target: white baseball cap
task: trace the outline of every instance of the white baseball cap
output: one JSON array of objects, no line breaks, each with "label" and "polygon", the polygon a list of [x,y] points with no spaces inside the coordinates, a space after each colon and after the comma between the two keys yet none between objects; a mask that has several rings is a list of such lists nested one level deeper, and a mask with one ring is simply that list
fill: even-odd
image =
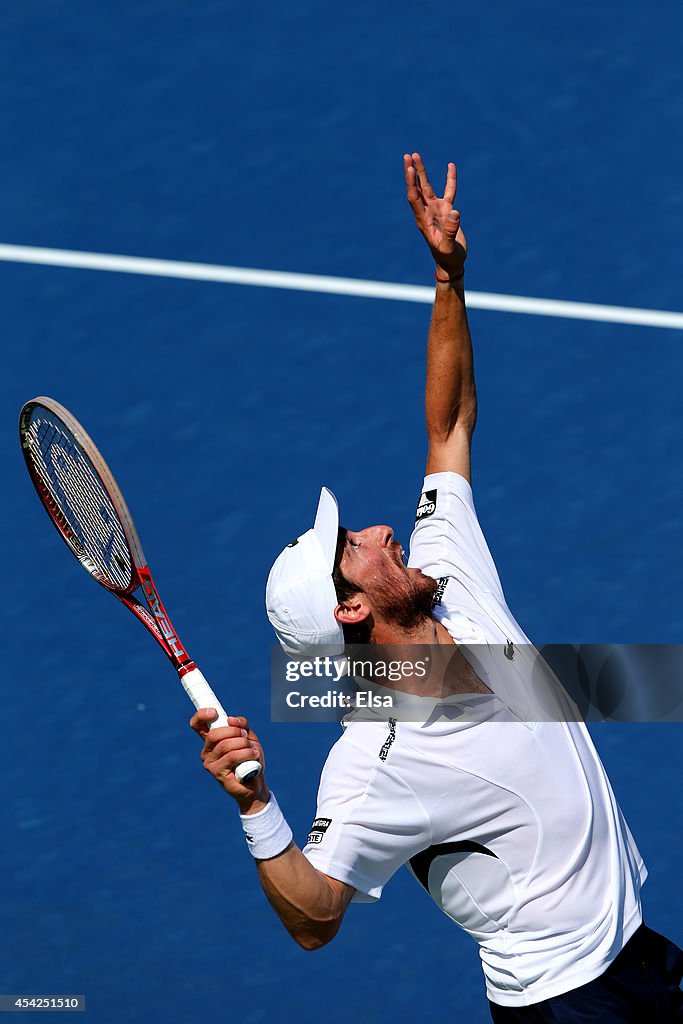
[{"label": "white baseball cap", "polygon": [[292,655],[305,655],[313,645],[323,644],[332,648],[327,652],[332,656],[343,653],[344,647],[343,629],[333,614],[338,601],[332,577],[338,537],[339,517],[337,500],[330,490],[322,487],[313,527],[288,545],[277,558],[270,571],[266,586],[266,606],[268,617],[285,652]]}]

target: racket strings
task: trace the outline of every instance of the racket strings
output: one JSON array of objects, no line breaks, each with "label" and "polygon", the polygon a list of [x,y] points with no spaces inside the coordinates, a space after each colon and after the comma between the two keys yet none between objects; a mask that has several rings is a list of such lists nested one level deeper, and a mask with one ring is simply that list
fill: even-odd
[{"label": "racket strings", "polygon": [[102,582],[119,590],[129,589],[132,579],[132,566],[126,538],[115,507],[103,483],[80,444],[69,430],[58,420],[52,419],[44,409],[35,408],[26,435],[32,463],[42,485],[43,499],[49,512],[62,531],[73,551],[88,571]]}]

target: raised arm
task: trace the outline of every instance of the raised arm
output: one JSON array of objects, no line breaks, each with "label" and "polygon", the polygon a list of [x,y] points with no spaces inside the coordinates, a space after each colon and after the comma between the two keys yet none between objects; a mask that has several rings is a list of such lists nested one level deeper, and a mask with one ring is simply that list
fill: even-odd
[{"label": "raised arm", "polygon": [[431,187],[420,154],[404,155],[407,196],[418,227],[428,245],[436,264],[436,292],[428,340],[426,386],[426,419],[429,447],[427,461],[427,473],[451,470],[471,481],[471,440],[476,421],[477,406],[471,338],[467,318],[464,290],[464,265],[467,253],[466,240],[460,226],[460,215],[453,208],[456,191],[456,166],[449,162],[443,198],[438,197]]}]

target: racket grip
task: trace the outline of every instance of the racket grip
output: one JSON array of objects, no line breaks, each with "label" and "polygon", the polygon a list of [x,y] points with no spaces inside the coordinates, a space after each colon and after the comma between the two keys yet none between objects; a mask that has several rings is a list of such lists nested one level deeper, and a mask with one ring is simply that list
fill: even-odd
[{"label": "racket grip", "polygon": [[[218,700],[206,679],[198,668],[195,667],[179,676],[183,687],[196,709],[203,708],[215,708],[219,716],[209,725],[209,730],[227,725],[227,714]],[[235,776],[239,782],[244,783],[256,777],[261,773],[262,767],[259,761],[253,760],[247,760],[238,765],[235,770]]]}]

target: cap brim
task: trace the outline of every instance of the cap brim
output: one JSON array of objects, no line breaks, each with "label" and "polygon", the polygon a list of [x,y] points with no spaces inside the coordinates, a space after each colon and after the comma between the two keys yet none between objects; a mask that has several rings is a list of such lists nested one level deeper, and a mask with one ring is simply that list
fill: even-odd
[{"label": "cap brim", "polygon": [[333,570],[338,538],[339,520],[338,504],[334,495],[328,488],[322,487],[314,523],[313,530],[321,546],[326,565],[331,574]]}]

